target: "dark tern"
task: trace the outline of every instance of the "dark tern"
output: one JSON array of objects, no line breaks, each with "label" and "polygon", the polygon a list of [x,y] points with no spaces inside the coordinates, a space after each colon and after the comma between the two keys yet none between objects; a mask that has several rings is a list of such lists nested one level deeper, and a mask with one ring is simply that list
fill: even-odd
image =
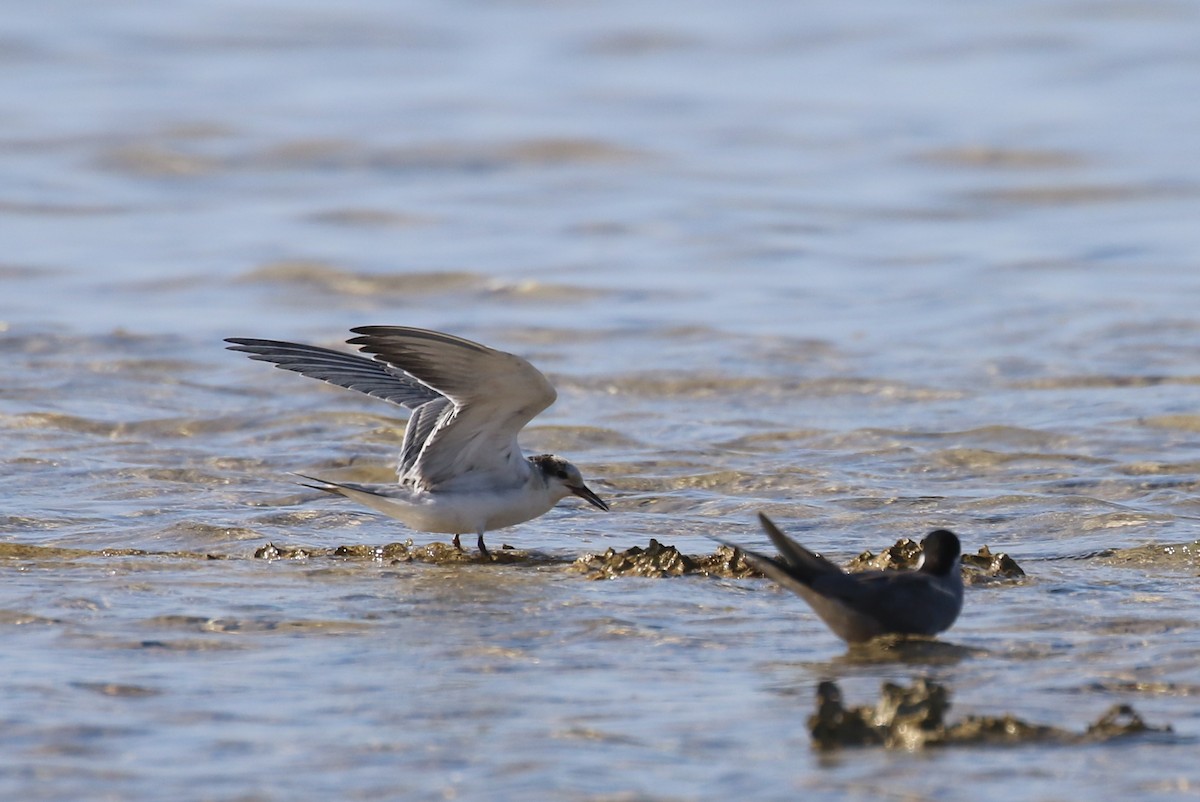
[{"label": "dark tern", "polygon": [[760,524],[782,556],[778,559],[742,549],[748,562],[774,581],[802,597],[837,636],[849,643],[860,643],[887,634],[931,636],[946,630],[954,623],[962,608],[964,589],[961,571],[961,548],[958,536],[947,530],[934,530],[922,540],[922,556],[915,569],[849,573],[790,539],[766,515],[759,513]]}]

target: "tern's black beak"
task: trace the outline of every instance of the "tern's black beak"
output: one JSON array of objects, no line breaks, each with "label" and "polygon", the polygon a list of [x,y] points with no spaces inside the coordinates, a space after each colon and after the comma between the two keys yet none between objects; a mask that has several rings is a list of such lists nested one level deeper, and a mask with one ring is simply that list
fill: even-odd
[{"label": "tern's black beak", "polygon": [[592,505],[602,510],[607,511],[610,509],[607,503],[605,502],[585,485],[581,484],[577,486],[568,486],[569,490],[575,495],[585,500]]}]

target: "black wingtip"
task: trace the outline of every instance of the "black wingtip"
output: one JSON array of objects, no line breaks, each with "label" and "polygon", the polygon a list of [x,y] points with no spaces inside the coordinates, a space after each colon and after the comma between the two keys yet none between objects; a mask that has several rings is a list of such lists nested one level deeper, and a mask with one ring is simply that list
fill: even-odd
[{"label": "black wingtip", "polygon": [[758,517],[761,526],[773,542],[781,551],[786,558],[789,557],[787,547],[781,544],[791,544],[790,540],[783,532],[766,514],[759,512]]},{"label": "black wingtip", "polygon": [[260,338],[230,337],[223,340],[223,341],[231,344],[227,346],[227,350],[251,353],[263,347],[275,344],[275,341],[259,339]]},{"label": "black wingtip", "polygon": [[735,556],[740,553],[744,561],[765,575],[770,576],[772,566],[781,571],[785,571],[786,567],[781,565],[774,559],[766,555],[746,548],[739,544],[715,535],[705,535],[711,540],[734,550]]}]

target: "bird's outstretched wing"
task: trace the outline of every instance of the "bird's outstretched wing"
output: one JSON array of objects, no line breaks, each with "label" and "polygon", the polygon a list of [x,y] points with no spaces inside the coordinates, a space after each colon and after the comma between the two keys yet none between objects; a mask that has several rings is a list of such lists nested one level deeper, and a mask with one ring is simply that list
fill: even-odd
[{"label": "bird's outstretched wing", "polygon": [[228,338],[230,349],[247,353],[251,359],[273,363],[279,368],[367,394],[413,411],[406,428],[398,465],[398,476],[402,479],[412,470],[429,436],[453,410],[453,403],[431,388],[398,369],[378,360],[357,354],[290,342],[247,338]]},{"label": "bird's outstretched wing", "polygon": [[465,482],[483,481],[486,473],[509,477],[516,483],[528,468],[517,442],[517,435],[528,422],[554,402],[557,393],[544,375],[523,358],[467,340],[429,330],[389,326],[364,326],[352,330],[357,336],[348,341],[391,369],[402,372],[445,399],[447,404],[421,409],[410,424],[415,438],[424,433],[424,440],[412,444],[421,448],[401,478],[430,490],[471,473]]},{"label": "bird's outstretched wing", "polygon": [[247,338],[227,338],[230,350],[247,353],[251,359],[273,363],[280,368],[366,394],[412,410],[441,397],[439,393],[405,373],[379,361],[357,354],[309,345],[281,341]]}]

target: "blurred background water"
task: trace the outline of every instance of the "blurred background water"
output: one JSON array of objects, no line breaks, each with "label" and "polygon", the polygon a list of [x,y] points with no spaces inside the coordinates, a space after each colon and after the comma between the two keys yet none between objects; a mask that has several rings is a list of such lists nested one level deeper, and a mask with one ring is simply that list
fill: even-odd
[{"label": "blurred background water", "polygon": [[[1200,480],[1200,271],[1199,8],[1184,2],[798,4],[690,2],[68,2],[4,3],[0,45],[0,432],[1,795],[15,799],[536,799],[919,798],[1040,799],[1197,794],[1197,485]],[[765,509],[808,545],[841,559],[941,525],[1019,559],[1028,581],[972,589],[950,641],[981,651],[954,664],[855,663],[801,602],[760,580],[587,580],[556,567],[392,565],[362,560],[253,560],[265,542],[319,548],[413,537],[398,524],[295,487],[288,472],[391,471],[401,426],[379,402],[278,372],[222,350],[223,336],[259,336],[335,345],[361,324],[404,324],[448,331],[525,355],[553,378],[561,397],[526,433],[525,448],[568,455],[615,508],[606,516],[572,503],[493,538],[560,558],[663,540],[689,553],[712,551],[711,534],[763,546],[753,513]],[[838,678],[852,703],[873,699],[881,680],[946,682],[959,715],[1008,713],[1077,730],[1123,701],[1176,733],[1108,746],[947,750],[927,755],[813,752],[804,723],[817,681]]]}]

